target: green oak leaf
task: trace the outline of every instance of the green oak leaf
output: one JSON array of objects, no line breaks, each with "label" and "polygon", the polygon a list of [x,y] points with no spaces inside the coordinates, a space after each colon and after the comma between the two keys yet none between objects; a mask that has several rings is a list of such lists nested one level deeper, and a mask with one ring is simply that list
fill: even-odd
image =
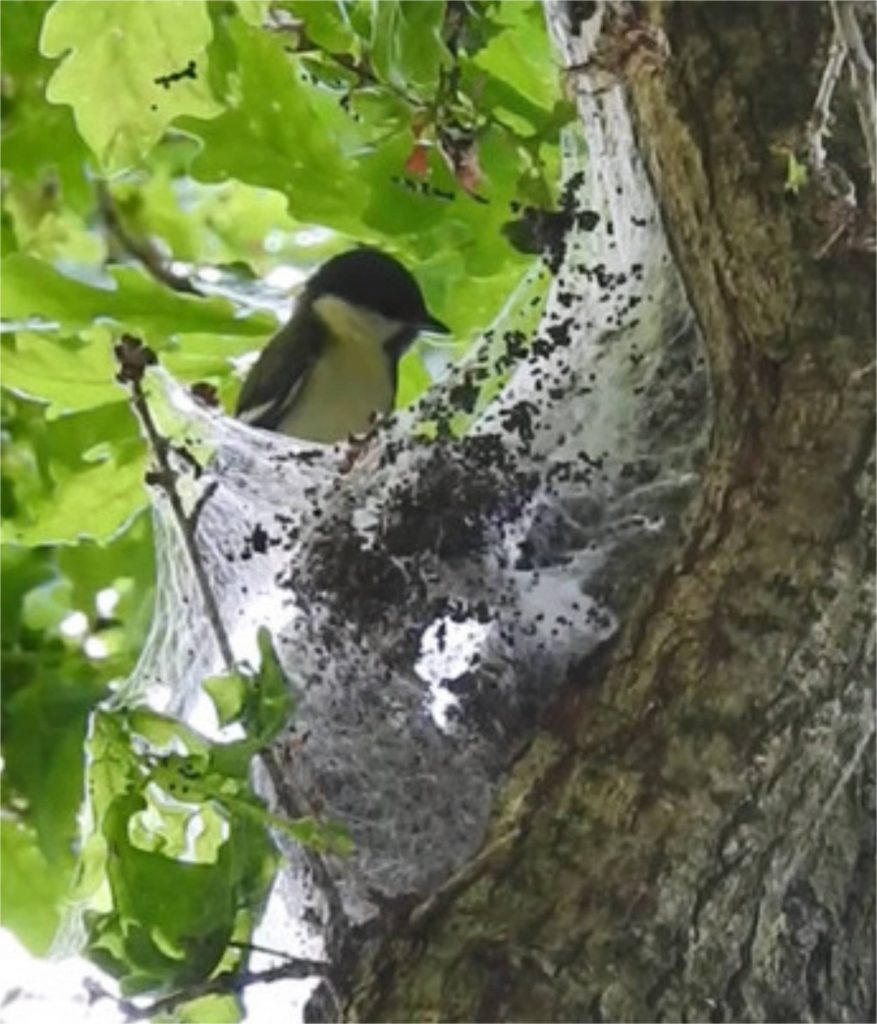
[{"label": "green oak leaf", "polygon": [[14,932],[20,941],[35,955],[47,955],[60,920],[59,908],[71,876],[70,871],[59,871],[57,865],[49,865],[40,850],[33,832],[22,823],[11,818],[4,817],[0,824],[0,850],[2,854],[3,871],[0,875],[0,924]]},{"label": "green oak leaf", "polygon": [[87,664],[61,669],[57,655],[54,662],[46,657],[39,668],[40,676],[4,700],[4,756],[8,762],[6,783],[29,802],[28,821],[34,826],[41,853],[53,866],[72,871],[74,842],[77,834],[76,818],[83,795],[83,748],[89,711],[104,693]]},{"label": "green oak leaf", "polygon": [[246,682],[239,674],[227,674],[219,676],[215,676],[203,681],[201,685],[210,697],[216,709],[220,724],[224,726],[235,720],[239,714],[244,702],[246,691]]},{"label": "green oak leaf", "polygon": [[318,47],[330,53],[348,53],[353,49],[356,37],[349,22],[345,7],[334,0],[291,0],[288,7],[294,15],[303,21],[307,38]]},{"label": "green oak leaf", "polygon": [[438,85],[440,67],[445,61],[450,62],[450,56],[442,40],[441,33],[445,11],[445,0],[423,0],[417,3],[409,3],[402,0],[383,0],[375,5],[371,45],[372,61],[381,78],[402,91],[415,86],[423,98],[429,99]]},{"label": "green oak leaf", "polygon": [[39,49],[46,57],[62,59],[49,81],[46,96],[53,103],[71,105],[79,131],[105,170],[113,171],[138,164],[156,144],[170,124],[181,114],[210,119],[222,111],[206,84],[205,52],[212,36],[212,26],[204,0],[163,0],[127,0],[124,4],[98,0],[86,4],[70,0],[57,0],[45,17]]},{"label": "green oak leaf", "polygon": [[43,19],[52,4],[27,0],[6,0],[0,7],[0,44],[2,48],[3,86],[3,145],[0,154],[4,171],[10,173],[15,181],[33,186],[46,184],[54,178],[60,182],[64,202],[79,211],[93,202],[93,189],[84,173],[91,154],[78,133],[71,110],[48,103],[45,98],[45,87],[53,68],[52,63],[38,54],[38,41]]},{"label": "green oak leaf", "polygon": [[292,214],[309,223],[321,223],[355,233],[366,194],[353,156],[368,136],[340,109],[336,94],[308,86],[296,65],[277,40],[237,19],[228,28],[239,58],[240,94],[235,103],[218,118],[201,122],[185,121],[183,127],[200,137],[205,146],[191,168],[196,179],[222,183],[232,176],[245,183],[275,189],[287,196]]},{"label": "green oak leaf", "polygon": [[25,599],[30,591],[51,581],[55,574],[48,549],[33,549],[18,547],[5,543],[0,546],[0,573],[4,585],[0,589],[0,615],[2,615],[4,648],[11,647],[20,639],[19,634],[23,624]]},{"label": "green oak leaf", "polygon": [[62,331],[73,333],[90,328],[96,320],[109,320],[134,333],[142,336],[147,343],[158,349],[165,347],[169,338],[190,332],[199,332],[266,337],[275,331],[276,321],[269,315],[260,313],[238,318],[231,302],[221,298],[203,298],[174,292],[132,267],[115,267],[110,272],[110,287],[100,287],[67,277],[50,265],[32,257],[14,253],[3,260],[0,284],[4,317],[14,320],[38,317],[45,321],[56,322]]},{"label": "green oak leaf", "polygon": [[[520,98],[533,106],[548,111],[560,97],[558,82],[558,71],[544,24],[545,15],[542,3],[524,2],[505,3],[501,5],[496,23],[506,30],[495,33],[486,46],[477,53],[474,59],[478,67],[492,74],[509,85]],[[484,107],[491,108],[488,101]]]},{"label": "green oak leaf", "polygon": [[241,997],[234,994],[227,995],[210,995],[197,998],[176,1007],[175,1015],[180,1024],[235,1024],[243,1019],[241,1003]]},{"label": "green oak leaf", "polygon": [[51,419],[63,413],[121,400],[125,392],[115,380],[117,367],[113,352],[113,338],[108,328],[94,328],[89,341],[74,339],[56,339],[41,333],[22,331],[16,334],[14,347],[6,348],[3,354],[3,385],[19,393],[48,401],[47,416]]},{"label": "green oak leaf", "polygon": [[122,401],[66,415],[46,422],[40,442],[43,450],[45,479],[39,492],[33,493],[15,516],[4,521],[4,542],[26,545],[78,543],[82,538],[109,539],[126,524],[147,504],[148,495],[142,481],[145,468],[145,449],[128,402]]},{"label": "green oak leaf", "polygon": [[268,12],[270,5],[269,0],[235,0],[238,11],[243,19],[248,23],[257,27],[262,25]]}]

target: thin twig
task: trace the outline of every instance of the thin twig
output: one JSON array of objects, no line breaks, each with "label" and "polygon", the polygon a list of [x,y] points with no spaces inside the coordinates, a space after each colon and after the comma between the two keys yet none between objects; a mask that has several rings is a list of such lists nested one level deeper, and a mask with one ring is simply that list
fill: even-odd
[{"label": "thin twig", "polygon": [[824,143],[825,136],[830,134],[831,106],[834,92],[847,56],[847,49],[836,27],[812,112],[807,126],[808,162],[814,172],[819,173],[825,169],[826,153]]},{"label": "thin twig", "polygon": [[96,184],[99,212],[108,232],[128,254],[135,258],[154,279],[176,291],[201,296],[205,294],[186,277],[175,273],[168,265],[154,244],[150,240],[137,238],[129,232],[122,222],[118,209],[106,182],[98,180]]},{"label": "thin twig", "polygon": [[837,242],[841,237],[849,228],[849,223],[847,219],[841,219],[828,236],[813,253],[813,259],[818,261],[827,256]]},{"label": "thin twig", "polygon": [[328,966],[326,962],[290,957],[286,963],[261,971],[243,971],[232,973],[224,973],[214,978],[195,984],[184,990],[159,999],[152,1003],[142,1007],[127,999],[120,999],[92,980],[87,981],[87,989],[92,1000],[103,998],[111,999],[129,1022],[144,1020],[170,1012],[184,1004],[209,995],[237,995],[250,985],[271,982],[283,979],[300,979],[316,976],[324,976]]},{"label": "thin twig", "polygon": [[[166,494],[193,568],[208,618],[228,672],[236,671],[236,662],[196,540],[197,524],[206,502],[215,490],[215,485],[209,486],[196,503],[193,513],[187,516],[176,487],[177,474],[170,463],[169,454],[175,450],[167,438],[160,434],[153,418],[142,383],[144,369],[156,361],[154,354],[138,339],[124,334],[115,351],[121,367],[119,379],[130,386],[133,406],[144,428],[158,468],[150,477]],[[340,894],[326,865],[316,852],[302,844],[301,849],[316,884],[324,896],[334,928],[328,929],[327,946],[330,952],[343,950],[347,935],[346,916]],[[268,749],[259,755],[265,767],[282,808],[292,820],[311,812],[304,797],[298,793]],[[290,958],[294,964],[313,964],[317,962]],[[156,1012],[160,1004],[155,1004],[149,1013]],[[259,976],[256,980],[271,980]]]},{"label": "thin twig", "polygon": [[[326,937],[326,946],[330,960],[334,963],[339,961],[347,939],[347,915],[344,909],[342,897],[328,868],[322,857],[316,852],[303,845],[301,851],[316,884],[326,902],[329,913]],[[311,813],[308,803],[291,782],[272,750],[268,749],[260,753],[259,757],[269,776],[277,799],[286,815],[293,820]]]},{"label": "thin twig", "polygon": [[855,4],[831,0],[831,6],[836,32],[843,41],[849,56],[850,82],[868,157],[872,187],[877,185],[877,98],[875,94],[875,68],[864,42],[856,15]]},{"label": "thin twig", "polygon": [[[249,953],[259,953],[276,957],[285,961],[294,962],[300,959],[293,955],[283,951],[253,943],[234,940],[228,940],[227,946]],[[325,966],[329,967],[328,962]]]},{"label": "thin twig", "polygon": [[188,518],[189,526],[194,536],[196,533],[197,525],[204,507],[218,488],[218,482],[214,480],[209,483],[204,489],[198,498],[192,511]]},{"label": "thin twig", "polygon": [[133,353],[145,351],[138,339],[125,334],[115,351],[122,367],[122,381],[130,385],[133,406],[144,428],[158,468],[157,472],[150,474],[150,481],[160,486],[166,495],[177,523],[198,584],[207,615],[227,671],[231,673],[236,670],[236,661],[197,544],[192,520],[186,513],[176,486],[177,474],[171,465],[169,457],[172,445],[158,431],[142,385],[143,370],[147,364],[141,355],[139,365],[131,358]]},{"label": "thin twig", "polygon": [[364,82],[385,88],[413,107],[421,109],[425,107],[426,103],[407,94],[392,83],[383,81],[378,78],[365,57],[356,58],[344,53],[332,52],[313,42],[307,34],[304,20],[291,15],[281,8],[272,8],[266,27],[278,33],[288,33],[295,38],[295,46],[287,49],[296,54],[307,55],[308,52],[316,51],[351,73],[357,78],[360,85]]}]

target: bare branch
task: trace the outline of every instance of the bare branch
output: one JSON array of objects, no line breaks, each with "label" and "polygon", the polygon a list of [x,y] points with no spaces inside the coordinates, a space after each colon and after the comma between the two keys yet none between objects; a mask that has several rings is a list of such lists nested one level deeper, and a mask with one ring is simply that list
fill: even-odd
[{"label": "bare branch", "polygon": [[196,540],[197,516],[187,516],[176,486],[177,474],[170,462],[171,446],[167,438],[160,434],[153,418],[142,384],[143,373],[146,367],[156,362],[154,354],[138,339],[130,335],[123,335],[115,350],[120,366],[119,380],[130,386],[133,407],[144,429],[158,469],[150,473],[147,479],[164,490],[176,521],[199,587],[208,620],[213,631],[224,663],[229,673],[236,670],[236,662]]},{"label": "bare branch", "polygon": [[[137,338],[130,335],[123,335],[115,350],[120,369],[117,379],[130,386],[134,410],[144,429],[158,469],[147,474],[147,481],[160,487],[166,494],[194,572],[208,618],[227,671],[236,672],[236,661],[196,539],[197,525],[204,507],[215,490],[215,484],[207,487],[198,500],[191,514],[187,515],[176,486],[177,474],[170,461],[171,452],[188,459],[196,471],[201,469],[186,450],[176,448],[159,432],[152,415],[142,384],[143,374],[147,366],[157,363],[154,353]],[[327,939],[328,947],[334,952],[342,949],[347,940],[346,916],[341,898],[330,872],[320,855],[303,844],[301,851],[329,908],[332,922]],[[269,749],[261,752],[259,757],[270,777],[282,809],[293,819],[313,812],[305,797],[292,787],[275,759],[273,751]],[[149,1013],[158,1012],[159,1004],[155,1004]],[[314,962],[295,960],[298,964]]]},{"label": "bare branch", "polygon": [[136,259],[154,279],[176,291],[200,296],[204,294],[187,278],[174,272],[168,265],[154,244],[147,239],[140,239],[131,234],[123,224],[117,207],[109,189],[103,180],[98,180],[96,185],[99,211],[108,233],[114,238],[124,251]]},{"label": "bare branch", "polygon": [[184,1004],[209,995],[231,995],[238,994],[251,985],[270,982],[283,979],[300,979],[316,976],[323,976],[328,966],[327,962],[288,957],[286,963],[261,971],[243,971],[232,973],[224,973],[201,983],[195,984],[184,990],[162,998],[146,1006],[139,1006],[129,999],[119,999],[96,982],[90,980],[85,983],[91,1001],[104,998],[114,1002],[128,1022],[150,1019],[160,1014],[167,1014]]},{"label": "bare branch", "polygon": [[877,185],[877,99],[875,95],[875,68],[864,42],[853,3],[831,0],[831,6],[836,32],[848,52],[851,86],[867,152],[872,186]]}]

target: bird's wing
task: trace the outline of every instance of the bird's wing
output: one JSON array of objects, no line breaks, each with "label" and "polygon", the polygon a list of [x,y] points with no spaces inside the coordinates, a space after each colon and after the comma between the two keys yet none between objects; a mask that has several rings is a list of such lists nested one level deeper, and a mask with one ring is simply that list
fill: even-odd
[{"label": "bird's wing", "polygon": [[267,429],[275,429],[295,401],[320,355],[325,343],[325,331],[318,319],[303,312],[294,316],[268,343],[245,381],[238,399],[235,415],[245,423]]}]

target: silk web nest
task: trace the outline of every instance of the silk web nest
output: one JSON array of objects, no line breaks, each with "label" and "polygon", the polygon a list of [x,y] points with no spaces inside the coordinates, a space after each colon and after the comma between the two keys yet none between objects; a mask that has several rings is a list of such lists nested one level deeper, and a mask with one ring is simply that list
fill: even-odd
[{"label": "silk web nest", "polygon": [[[571,671],[581,680],[588,655],[611,638],[641,581],[677,528],[698,476],[708,424],[709,389],[701,344],[646,190],[611,167],[611,188],[587,164],[579,132],[565,134],[563,204],[546,235],[547,255],[523,280],[498,319],[445,378],[358,449],[300,443],[242,425],[198,403],[159,368],[149,372],[150,402],[163,432],[190,455],[179,461],[177,486],[188,508],[200,505],[196,541],[236,658],[254,661],[258,627],[267,625],[297,701],[295,718],[277,745],[291,784],[325,815],[347,826],[356,851],[336,868],[348,912],[367,917],[374,897],[424,891],[444,879],[481,842],[495,784]],[[158,566],[157,606],[150,636],[129,688],[149,694],[152,703],[191,717],[200,704],[199,682],[223,667],[177,524],[162,490],[153,490]]]}]

